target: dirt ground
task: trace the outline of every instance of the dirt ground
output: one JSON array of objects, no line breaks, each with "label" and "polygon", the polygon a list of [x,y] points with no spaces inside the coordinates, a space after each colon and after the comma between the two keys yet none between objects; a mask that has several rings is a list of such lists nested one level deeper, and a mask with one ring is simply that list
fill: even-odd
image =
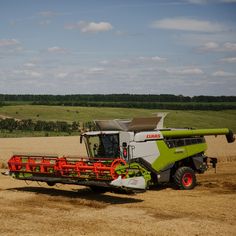
[{"label": "dirt ground", "polygon": [[[229,146],[216,138],[213,145],[209,139],[209,154],[216,155],[222,155],[215,174],[214,169],[208,170],[205,174],[197,176],[198,184],[194,190],[187,191],[175,190],[169,186],[161,186],[139,194],[129,195],[109,193],[101,194],[95,194],[87,188],[73,185],[67,186],[59,184],[50,188],[46,184],[20,181],[0,174],[0,235],[106,235],[189,235],[236,235],[236,163],[235,158],[236,142]],[[66,141],[62,139],[55,141],[47,139],[43,141],[36,138],[29,139],[25,147],[22,141],[7,140],[0,140],[0,154],[4,160],[7,154],[11,151],[17,151],[17,144],[19,150],[26,152],[31,149],[35,152],[42,151],[52,153],[63,152],[71,148],[71,154],[77,154],[77,146],[72,142],[79,143],[79,138],[73,137],[75,140]],[[44,146],[38,142],[45,142]]]}]

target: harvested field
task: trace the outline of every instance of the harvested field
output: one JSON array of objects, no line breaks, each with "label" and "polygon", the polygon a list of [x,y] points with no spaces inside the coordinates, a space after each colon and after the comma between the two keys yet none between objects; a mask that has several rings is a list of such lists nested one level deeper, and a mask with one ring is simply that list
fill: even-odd
[{"label": "harvested field", "polygon": [[233,143],[227,143],[225,136],[216,136],[218,137],[212,136],[207,136],[206,139],[208,146],[207,155],[210,156],[219,158],[219,161],[230,161],[235,160],[236,162],[236,141]]},{"label": "harvested field", "polygon": [[0,138],[0,162],[5,162],[11,157],[13,153],[18,153],[51,154],[56,154],[60,156],[86,156],[86,150],[83,144],[80,144],[80,136],[71,136],[69,137],[42,137],[20,138]]},{"label": "harvested field", "polygon": [[[54,187],[49,187],[45,184],[29,183],[12,179],[6,176],[0,175],[0,219],[1,223],[0,230],[0,235],[116,235],[124,235],[128,234],[143,235],[235,235],[236,229],[236,163],[235,158],[236,142],[230,145],[222,142],[221,138],[214,139],[208,138],[209,150],[208,154],[212,156],[224,154],[221,158],[215,175],[213,168],[203,175],[198,175],[198,185],[194,190],[186,191],[174,190],[168,186],[164,186],[149,190],[143,194],[128,195],[109,193],[99,195],[92,192],[87,188],[73,185],[67,186],[58,184]],[[85,151],[79,144],[79,137],[54,138],[0,139],[0,154],[3,161],[7,160],[12,151],[30,152],[40,152],[77,155]]]}]

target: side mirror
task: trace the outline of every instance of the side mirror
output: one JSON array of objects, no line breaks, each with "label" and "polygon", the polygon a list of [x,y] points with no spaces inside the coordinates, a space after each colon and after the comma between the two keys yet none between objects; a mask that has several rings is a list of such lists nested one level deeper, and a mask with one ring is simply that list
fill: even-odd
[{"label": "side mirror", "polygon": [[127,159],[128,155],[127,143],[125,142],[122,143],[123,152],[122,155],[123,153],[123,158]]}]

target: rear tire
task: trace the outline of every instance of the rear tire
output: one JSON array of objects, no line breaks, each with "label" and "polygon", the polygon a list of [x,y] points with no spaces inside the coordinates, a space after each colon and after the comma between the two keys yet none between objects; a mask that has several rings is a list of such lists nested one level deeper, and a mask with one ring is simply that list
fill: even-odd
[{"label": "rear tire", "polygon": [[174,181],[176,186],[180,189],[184,190],[188,190],[193,189],[196,185],[196,177],[195,173],[193,169],[189,167],[184,167],[186,166],[178,168],[174,176]]}]

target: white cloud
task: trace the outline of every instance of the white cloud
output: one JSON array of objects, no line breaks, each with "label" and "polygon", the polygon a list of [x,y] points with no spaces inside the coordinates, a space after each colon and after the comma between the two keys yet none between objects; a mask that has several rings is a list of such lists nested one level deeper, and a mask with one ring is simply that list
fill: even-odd
[{"label": "white cloud", "polygon": [[212,72],[212,76],[217,77],[230,77],[235,76],[235,74],[228,72],[227,72],[223,70],[219,70],[217,71],[213,73]]},{"label": "white cloud", "polygon": [[107,60],[103,60],[99,62],[100,64],[104,65],[108,65],[109,63],[109,61]]},{"label": "white cloud", "polygon": [[47,49],[48,52],[53,53],[65,53],[68,51],[64,48],[59,47],[57,46],[53,46],[55,47],[51,47]]},{"label": "white cloud", "polygon": [[23,48],[20,42],[21,41],[19,41],[15,39],[0,39],[0,50],[1,54],[6,56],[13,55],[15,54],[23,51]]},{"label": "white cloud", "polygon": [[119,59],[109,60],[103,60],[99,62],[100,65],[107,68],[109,67],[112,68],[122,68],[122,70],[126,68],[126,69],[129,68],[129,69],[137,67],[144,68],[156,67],[165,63],[169,60],[168,59],[163,57],[157,56],[138,56],[140,57],[128,58]]},{"label": "white cloud", "polygon": [[53,75],[57,78],[64,78],[68,76],[68,73],[64,72],[59,72]]},{"label": "white cloud", "polygon": [[203,70],[197,67],[191,67],[189,68],[183,68],[179,69],[181,68],[171,69],[166,69],[166,72],[170,74],[170,75],[179,76],[195,76],[202,75],[204,74]]},{"label": "white cloud", "polygon": [[91,67],[93,68],[89,68],[87,72],[90,73],[95,74],[99,73],[103,73],[104,72],[104,68],[100,67]]},{"label": "white cloud", "polygon": [[14,74],[24,76],[24,77],[37,78],[41,77],[42,75],[41,73],[33,70],[17,70],[13,71]]},{"label": "white cloud", "polygon": [[230,51],[236,51],[236,43],[232,43],[228,42],[223,45],[223,49]]},{"label": "white cloud", "polygon": [[173,30],[191,31],[206,32],[219,32],[227,30],[227,27],[221,24],[208,21],[198,20],[187,18],[165,18],[165,19],[154,21],[151,25],[152,28],[166,29]]},{"label": "white cloud", "polygon": [[33,67],[37,66],[33,63],[29,62],[27,63],[25,63],[24,66],[27,67]]},{"label": "white cloud", "polygon": [[229,57],[225,58],[223,58],[219,61],[226,63],[236,63],[236,57]]},{"label": "white cloud", "polygon": [[113,29],[113,26],[108,22],[90,22],[80,21],[80,22],[73,24],[69,24],[65,26],[65,29],[71,30],[75,29],[79,29],[81,32],[86,33],[90,33],[105,32]]},{"label": "white cloud", "polygon": [[158,56],[153,56],[155,57],[151,57],[151,60],[157,62],[166,62],[167,60],[167,58],[163,58]]},{"label": "white cloud", "polygon": [[202,45],[200,49],[203,51],[207,51],[218,50],[220,46],[219,45],[218,43],[214,42],[209,42],[205,43],[204,45]]},{"label": "white cloud", "polygon": [[[168,93],[193,95],[198,94],[210,94],[214,95],[227,93],[231,89],[230,95],[235,93],[235,83],[234,77],[216,77],[210,77],[206,67],[206,73],[201,66],[194,65],[177,67],[171,67],[167,64],[157,64],[150,61],[146,62],[138,59],[139,58],[127,59],[132,63],[127,66],[119,65],[113,66],[113,61],[109,58],[112,61],[97,61],[97,65],[93,60],[92,63],[65,63],[49,65],[47,60],[41,62],[45,64],[28,60],[28,63],[35,63],[36,67],[23,67],[16,66],[13,68],[0,69],[0,76],[7,79],[0,81],[0,91],[4,91],[28,93],[32,92],[32,88],[34,93],[51,93],[55,94],[64,93],[83,93],[87,90],[87,93],[120,93],[124,92],[131,93],[156,93]],[[98,62],[104,62],[103,66]],[[114,62],[119,62],[119,58]],[[101,84],[106,85],[101,87]],[[219,70],[218,67],[215,71]]]},{"label": "white cloud", "polygon": [[0,39],[0,47],[6,47],[19,45],[20,43],[18,40],[14,39]]},{"label": "white cloud", "polygon": [[194,33],[188,32],[189,33],[183,32],[174,35],[174,40],[179,44],[192,47],[199,50],[206,48],[207,50],[210,48],[217,47],[217,44],[219,47],[223,47],[223,45],[227,42],[229,42],[234,43],[236,38],[236,31],[229,31],[225,32],[217,32],[213,33],[201,32],[192,32]]},{"label": "white cloud", "polygon": [[167,60],[167,58],[165,58],[157,56],[149,57],[144,57],[142,56],[137,59],[141,61],[152,62],[166,62]]},{"label": "white cloud", "polygon": [[199,48],[200,51],[214,51],[223,52],[232,51],[236,51],[236,43],[232,43],[228,42],[220,44],[216,42],[207,42],[205,43],[201,46]]}]

